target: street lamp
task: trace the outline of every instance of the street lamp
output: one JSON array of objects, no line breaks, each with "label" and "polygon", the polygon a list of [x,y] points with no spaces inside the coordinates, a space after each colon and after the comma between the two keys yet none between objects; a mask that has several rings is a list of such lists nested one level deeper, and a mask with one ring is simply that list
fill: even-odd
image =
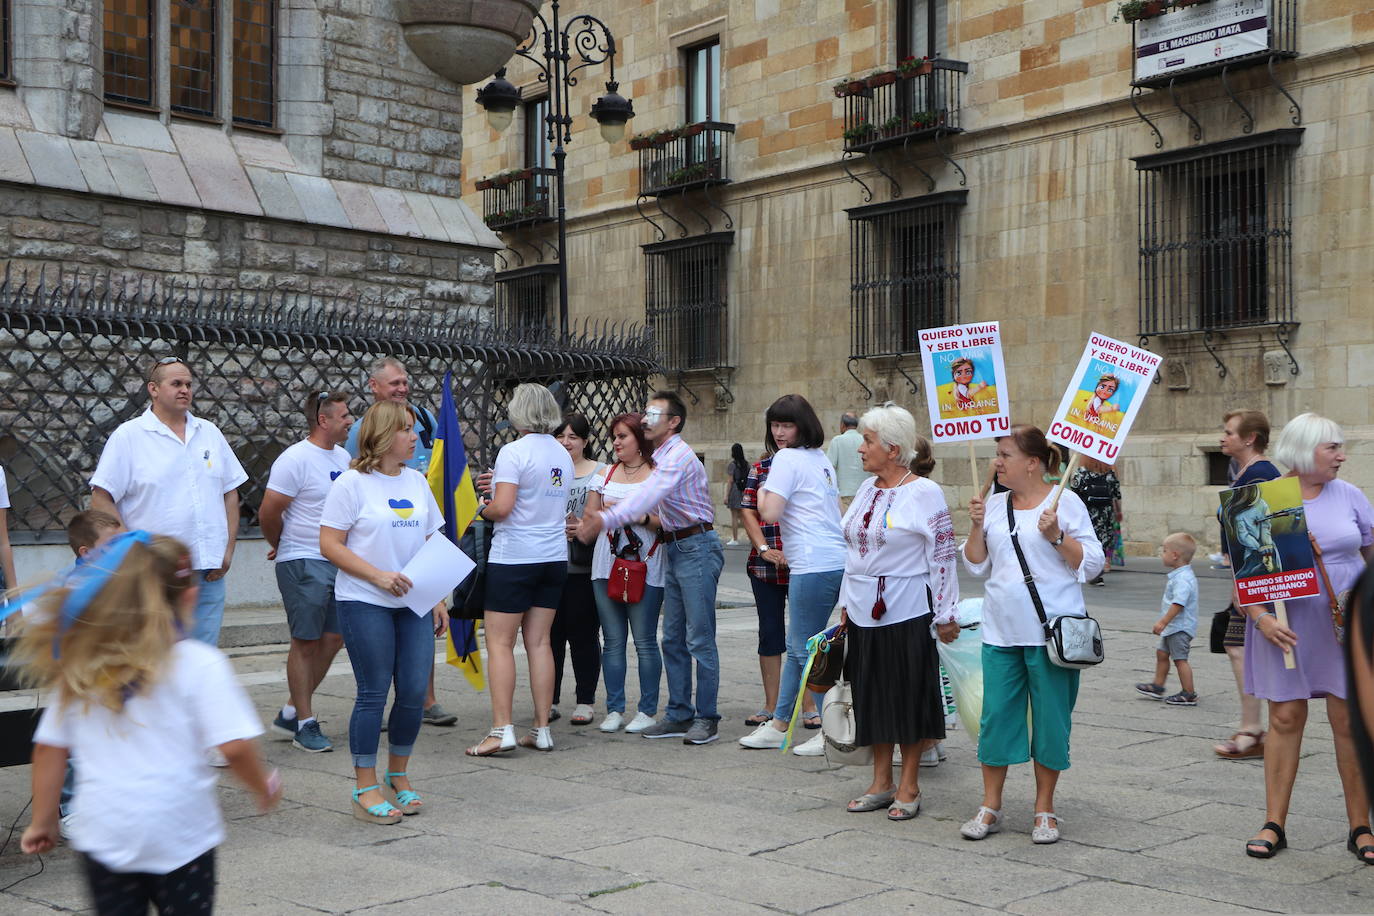
[{"label": "street lamp", "polygon": [[[564,339],[568,333],[567,267],[566,261],[565,144],[571,141],[570,89],[578,84],[577,72],[591,65],[608,62],[610,79],[606,83],[606,93],[596,99],[589,112],[590,117],[598,122],[601,136],[608,143],[618,143],[624,136],[626,123],[634,114],[631,101],[620,95],[614,72],[615,40],[607,26],[593,15],[579,14],[561,24],[558,0],[552,0],[550,19],[537,12],[529,38],[515,50],[515,54],[533,62],[539,69],[538,80],[549,86],[549,112],[546,117],[547,139],[555,144],[553,150],[557,196],[559,307],[559,330]],[[509,127],[521,98],[520,90],[506,79],[503,67],[491,82],[477,91],[476,102],[485,110],[489,126],[499,134]],[[542,51],[531,51],[542,37]]]}]

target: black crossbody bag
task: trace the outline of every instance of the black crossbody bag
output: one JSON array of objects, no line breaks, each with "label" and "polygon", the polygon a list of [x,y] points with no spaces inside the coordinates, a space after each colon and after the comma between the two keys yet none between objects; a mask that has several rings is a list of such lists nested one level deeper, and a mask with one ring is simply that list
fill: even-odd
[{"label": "black crossbody bag", "polygon": [[1075,669],[1087,668],[1101,663],[1104,659],[1102,635],[1098,622],[1085,612],[1085,617],[1059,616],[1053,623],[1049,622],[1016,532],[1016,524],[1012,504],[1012,494],[1008,492],[1006,503],[1010,537],[1029,593],[1046,635],[1046,646],[1050,661],[1060,667]]}]

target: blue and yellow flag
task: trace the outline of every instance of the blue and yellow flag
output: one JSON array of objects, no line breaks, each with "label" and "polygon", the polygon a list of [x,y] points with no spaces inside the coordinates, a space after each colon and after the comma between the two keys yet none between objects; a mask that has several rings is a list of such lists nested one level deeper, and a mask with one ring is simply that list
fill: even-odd
[{"label": "blue and yellow flag", "polygon": [[[462,433],[451,391],[452,376],[450,372],[445,374],[441,404],[427,478],[436,501],[442,509],[445,521],[444,534],[457,545],[477,513],[479,505],[466,456]],[[446,662],[460,670],[475,690],[484,690],[485,682],[480,643],[475,621],[453,619],[450,627]]]}]

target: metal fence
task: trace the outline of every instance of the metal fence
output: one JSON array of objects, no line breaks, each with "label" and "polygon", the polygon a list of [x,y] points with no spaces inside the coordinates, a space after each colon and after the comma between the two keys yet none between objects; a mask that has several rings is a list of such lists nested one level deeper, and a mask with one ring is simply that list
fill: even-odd
[{"label": "metal fence", "polygon": [[67,520],[89,502],[89,478],[111,431],[147,408],[146,373],[156,359],[173,354],[186,362],[197,376],[193,412],[219,426],[250,477],[241,489],[243,529],[253,528],[270,466],[283,449],[305,436],[302,404],[309,392],[325,388],[356,392],[351,404],[357,415],[370,401],[365,383],[370,363],[381,355],[394,355],[408,366],[412,402],[437,409],[445,370],[453,371],[454,391],[470,463],[489,467],[497,448],[514,435],[504,422],[506,396],[521,381],[554,384],[567,409],[584,412],[596,427],[619,412],[640,407],[659,364],[650,334],[636,326],[588,325],[561,339],[554,331],[461,323],[442,313],[419,314],[310,295],[273,295],[178,286],[141,276],[63,274],[55,271],[22,274],[6,265],[0,276],[0,465],[5,469],[11,498],[10,529],[16,543],[59,541]]}]

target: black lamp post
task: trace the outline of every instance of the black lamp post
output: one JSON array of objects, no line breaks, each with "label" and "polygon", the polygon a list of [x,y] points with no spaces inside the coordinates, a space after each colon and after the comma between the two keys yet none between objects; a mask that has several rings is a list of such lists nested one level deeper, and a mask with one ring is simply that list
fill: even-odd
[{"label": "black lamp post", "polygon": [[[601,136],[609,143],[619,142],[624,137],[626,121],[634,115],[631,101],[620,95],[614,73],[615,39],[606,25],[593,15],[579,14],[561,24],[558,0],[552,0],[550,20],[537,13],[531,33],[515,54],[531,61],[539,68],[538,80],[549,86],[549,105],[547,139],[555,144],[553,150],[557,196],[559,307],[559,328],[562,338],[568,335],[567,266],[566,262],[565,143],[571,141],[570,89],[577,85],[577,72],[590,65],[608,62],[610,78],[606,83],[606,94],[597,98],[588,115],[599,123]],[[521,100],[520,90],[506,79],[503,67],[490,83],[478,90],[476,100],[486,111],[489,125],[499,133],[508,127]],[[532,50],[542,37],[542,51]]]}]

